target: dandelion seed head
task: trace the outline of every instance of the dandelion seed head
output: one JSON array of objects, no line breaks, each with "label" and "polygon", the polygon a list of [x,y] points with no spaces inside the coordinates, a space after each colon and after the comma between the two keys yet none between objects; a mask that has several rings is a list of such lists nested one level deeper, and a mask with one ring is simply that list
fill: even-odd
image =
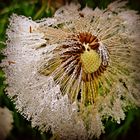
[{"label": "dandelion seed head", "polygon": [[12,129],[13,125],[12,126],[13,121],[13,118],[12,113],[9,109],[5,107],[6,108],[1,108],[0,106],[0,136],[1,140],[4,140],[8,135]]},{"label": "dandelion seed head", "polygon": [[64,6],[57,10],[52,18],[47,18],[37,21],[33,21],[30,19],[23,16],[12,15],[7,33],[8,38],[7,43],[7,47],[4,52],[7,57],[3,60],[2,65],[7,78],[8,87],[6,88],[8,95],[15,102],[17,110],[31,122],[33,127],[38,126],[41,131],[47,131],[51,129],[52,133],[61,138],[66,139],[91,139],[95,137],[99,138],[102,133],[104,133],[104,127],[103,120],[111,118],[112,121],[116,121],[118,123],[125,119],[125,111],[129,108],[140,106],[139,82],[140,80],[138,75],[140,71],[139,66],[139,34],[138,29],[140,29],[139,18],[135,11],[124,8],[125,3],[114,2],[108,6],[108,8],[104,10],[97,8],[94,11],[86,6],[83,10],[79,10],[79,5],[72,4]]}]

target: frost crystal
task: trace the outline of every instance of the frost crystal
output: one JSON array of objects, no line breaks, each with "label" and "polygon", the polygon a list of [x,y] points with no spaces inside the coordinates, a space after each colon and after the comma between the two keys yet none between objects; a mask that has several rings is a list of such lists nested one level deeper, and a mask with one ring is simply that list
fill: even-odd
[{"label": "frost crystal", "polygon": [[79,6],[73,4],[64,6],[57,10],[54,17],[45,19],[38,21],[32,21],[31,19],[13,14],[10,19],[10,24],[7,33],[8,38],[7,43],[7,47],[4,52],[7,57],[2,63],[3,68],[6,74],[8,86],[6,90],[8,94],[15,102],[17,109],[29,120],[31,120],[33,127],[38,126],[41,131],[47,131],[50,129],[55,136],[63,139],[72,140],[76,139],[83,140],[88,138],[99,137],[104,131],[103,119],[111,118],[118,123],[125,118],[125,110],[131,107],[140,106],[140,95],[139,91],[140,85],[140,79],[139,75],[140,71],[140,64],[139,49],[140,43],[139,39],[140,33],[140,19],[136,12],[125,7],[125,2],[113,2],[104,11],[97,8],[94,11],[87,7],[80,11]]}]

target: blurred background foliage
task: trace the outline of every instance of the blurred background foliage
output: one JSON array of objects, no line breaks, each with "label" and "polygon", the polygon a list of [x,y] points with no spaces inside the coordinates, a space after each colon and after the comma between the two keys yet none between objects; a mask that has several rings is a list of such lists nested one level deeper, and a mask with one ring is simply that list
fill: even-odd
[{"label": "blurred background foliage", "polygon": [[[8,25],[8,19],[12,13],[16,13],[20,15],[24,15],[30,17],[35,20],[40,19],[44,17],[49,17],[53,15],[56,10],[57,9],[63,5],[72,1],[70,0],[0,0],[0,50],[1,50],[5,47],[6,35],[5,36],[6,29]],[[38,128],[31,128],[31,122],[24,120],[26,119],[22,116],[16,111],[14,103],[10,101],[10,100],[5,94],[4,89],[6,85],[4,83],[4,79],[5,79],[3,71],[0,68],[0,106],[3,107],[5,106],[9,108],[13,113],[14,122],[12,131],[8,135],[6,140],[49,140],[52,136],[51,132],[44,133],[40,133],[37,129]],[[127,112],[127,116],[125,120],[120,123],[119,125],[115,123],[110,120],[106,122],[104,122],[106,129],[105,128],[106,133],[101,135],[101,136],[100,140],[132,140],[136,140],[140,139],[140,109],[134,109]],[[106,7],[109,3],[113,1],[114,0],[78,0],[81,5],[81,8],[85,7],[86,5],[94,9],[95,7],[106,8]],[[134,9],[140,12],[140,0],[129,0],[128,8]],[[0,55],[0,62],[4,57],[1,52]]]}]

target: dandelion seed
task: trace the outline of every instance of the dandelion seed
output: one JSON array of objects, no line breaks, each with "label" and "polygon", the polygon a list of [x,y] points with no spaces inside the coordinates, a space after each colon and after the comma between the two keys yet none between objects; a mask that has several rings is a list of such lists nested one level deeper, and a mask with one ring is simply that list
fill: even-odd
[{"label": "dandelion seed", "polygon": [[84,139],[96,137],[99,138],[104,131],[104,125],[102,121],[109,118],[119,123],[125,119],[125,112],[128,107],[140,106],[140,97],[139,90],[140,80],[138,75],[140,71],[139,59],[139,40],[140,20],[139,16],[135,11],[124,8],[126,3],[117,1],[109,5],[107,9],[103,10],[96,8],[94,11],[87,7],[80,11],[79,10],[79,6],[73,4],[64,6],[57,10],[53,18],[48,18],[38,21],[33,21],[23,16],[12,15],[7,33],[8,38],[6,52],[7,58],[3,62],[4,70],[6,74],[8,86],[7,91],[8,95],[14,100],[17,108],[28,120],[31,120],[33,127],[38,126],[41,131],[47,131],[51,128],[52,133],[63,139]]}]

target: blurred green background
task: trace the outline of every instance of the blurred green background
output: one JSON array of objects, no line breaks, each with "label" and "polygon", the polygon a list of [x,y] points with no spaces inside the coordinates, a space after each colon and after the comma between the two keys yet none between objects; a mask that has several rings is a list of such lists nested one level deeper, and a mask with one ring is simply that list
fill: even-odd
[{"label": "blurred green background", "polygon": [[[5,33],[8,23],[8,19],[12,13],[16,13],[20,15],[24,15],[30,17],[35,20],[40,18],[52,16],[56,9],[60,7],[66,3],[67,2],[71,2],[71,0],[19,0],[0,0],[0,50],[2,50],[5,46],[2,42],[6,42],[6,37]],[[7,107],[12,111],[13,111],[13,115],[14,119],[13,128],[9,135],[8,135],[6,140],[49,140],[52,136],[51,132],[43,133],[42,134],[36,129],[38,128],[31,128],[30,122],[25,120],[18,112],[16,112],[15,106],[5,94],[4,89],[6,85],[4,83],[4,79],[5,79],[3,71],[0,68],[0,106],[2,107],[6,106]],[[140,109],[133,109],[128,112],[125,121],[122,121],[120,125],[117,124],[111,121],[105,122],[106,130],[105,128],[106,133],[101,135],[101,136],[100,140],[136,140],[140,139]],[[81,3],[81,8],[82,8],[86,5],[94,9],[97,6],[101,8],[105,8],[109,3],[113,1],[114,0],[79,0],[80,5]],[[138,0],[129,0],[128,8],[134,9],[140,12],[140,1]],[[0,62],[4,57],[1,52],[0,55]]]}]

